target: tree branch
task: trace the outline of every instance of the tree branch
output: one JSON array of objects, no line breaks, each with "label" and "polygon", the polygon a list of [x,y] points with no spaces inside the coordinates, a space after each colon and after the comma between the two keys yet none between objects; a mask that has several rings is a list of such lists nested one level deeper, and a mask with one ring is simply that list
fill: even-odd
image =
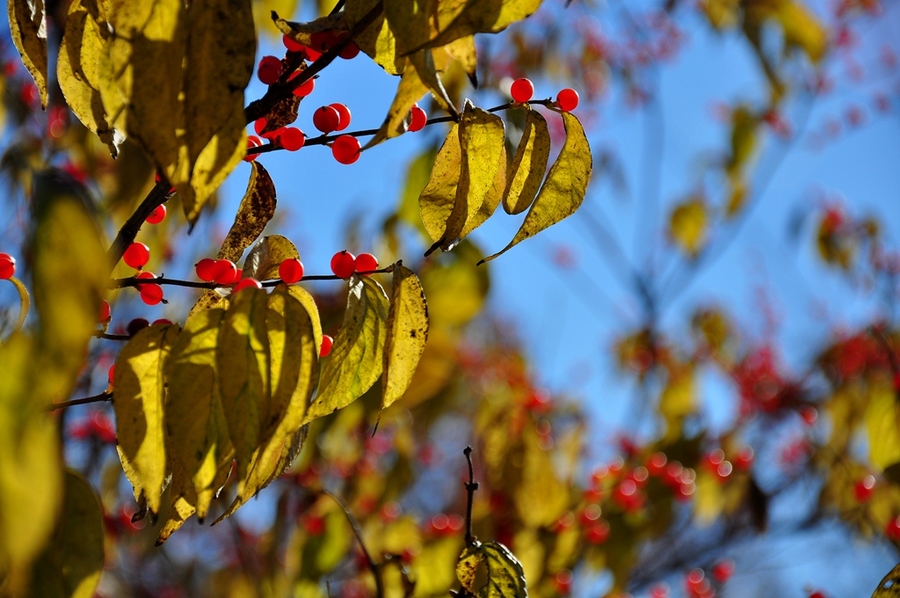
[{"label": "tree branch", "polygon": [[474,479],[474,469],[471,454],[473,450],[471,446],[467,446],[463,451],[468,463],[469,481],[464,485],[467,492],[467,500],[465,521],[466,529],[465,541],[468,546],[472,544],[477,540],[472,532],[472,513],[474,498],[474,494],[480,485]]},{"label": "tree branch", "polygon": [[160,180],[151,190],[135,211],[122,226],[108,251],[108,262],[111,269],[120,261],[126,248],[133,242],[147,217],[158,207],[167,201],[171,187],[168,182]]},{"label": "tree branch", "polygon": [[74,406],[93,403],[104,402],[108,402],[113,400],[113,392],[105,391],[99,394],[89,397],[80,398],[56,403],[52,403],[46,407],[46,411],[50,412]]}]

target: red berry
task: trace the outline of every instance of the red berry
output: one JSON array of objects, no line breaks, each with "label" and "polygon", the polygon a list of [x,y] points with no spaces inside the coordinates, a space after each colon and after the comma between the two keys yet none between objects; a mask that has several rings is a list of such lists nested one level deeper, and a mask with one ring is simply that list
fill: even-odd
[{"label": "red berry", "polygon": [[738,454],[734,460],[734,464],[737,469],[744,471],[748,470],[752,465],[754,458],[754,450],[750,447],[744,447]]},{"label": "red berry", "polygon": [[0,279],[9,279],[15,275],[16,259],[7,253],[0,253]]},{"label": "red berry", "polygon": [[260,61],[258,66],[257,75],[260,81],[266,85],[270,85],[276,82],[282,73],[283,67],[281,60],[274,56],[264,56]]},{"label": "red berry", "polygon": [[247,288],[251,288],[262,289],[262,285],[259,281],[252,277],[248,277],[240,280],[234,288],[233,293],[237,293]]},{"label": "red berry", "polygon": [[310,44],[312,48],[321,52],[324,52],[328,50],[337,43],[344,34],[331,30],[313,32],[310,36]]},{"label": "red berry", "polygon": [[336,130],[340,122],[340,115],[334,107],[330,106],[322,106],[315,111],[313,115],[313,124],[321,132],[326,134]]},{"label": "red berry", "polygon": [[345,250],[335,253],[331,260],[330,266],[333,273],[340,278],[349,278],[354,273],[356,268],[355,263],[355,256],[351,253]]},{"label": "red berry", "polygon": [[334,130],[341,131],[345,129],[349,126],[351,119],[351,113],[349,109],[346,105],[339,103],[334,103],[329,105],[338,112],[339,117],[339,121]]},{"label": "red berry", "polygon": [[299,259],[294,258],[290,258],[281,262],[279,266],[279,276],[285,284],[293,284],[302,279],[304,271],[303,264]]},{"label": "red berry", "polygon": [[[249,150],[258,147],[262,144],[259,138],[255,136],[248,136],[247,143],[247,149]],[[249,153],[244,156],[243,160],[247,162],[254,161],[258,157],[258,153]]]},{"label": "red berry", "polygon": [[579,100],[579,94],[573,89],[569,88],[565,88],[558,93],[556,103],[561,110],[565,112],[569,112],[573,110],[578,106]]},{"label": "red berry", "polygon": [[141,330],[146,327],[150,325],[149,321],[143,318],[136,318],[131,320],[126,327],[126,331],[129,336],[134,336]]},{"label": "red berry", "polygon": [[730,579],[733,574],[735,566],[734,561],[727,559],[718,562],[712,567],[711,574],[713,578],[717,583],[722,584],[726,583]]},{"label": "red berry", "polygon": [[296,41],[286,35],[283,35],[282,40],[283,44],[288,51],[295,52],[300,52],[304,50],[305,46],[299,42]]},{"label": "red berry", "polygon": [[231,284],[239,280],[238,269],[234,263],[228,260],[215,260],[212,270],[213,272],[213,282],[223,285]]},{"label": "red berry", "polygon": [[889,520],[885,528],[885,535],[891,540],[896,542],[900,540],[900,515]]},{"label": "red berry", "polygon": [[427,113],[422,108],[415,104],[410,111],[408,131],[412,132],[416,132],[422,129],[427,124]]},{"label": "red berry", "polygon": [[170,320],[165,318],[158,318],[152,322],[152,325],[171,325],[174,323]]},{"label": "red berry", "polygon": [[312,47],[306,47],[305,52],[308,60],[312,62],[316,61],[320,57],[322,53],[318,50]]},{"label": "red berry", "polygon": [[142,243],[134,242],[126,248],[123,257],[124,262],[130,267],[137,269],[141,269],[149,260],[149,247]]},{"label": "red berry", "polygon": [[592,544],[603,544],[608,540],[610,533],[610,527],[608,522],[603,519],[599,519],[589,527],[588,527],[585,533],[585,537],[586,541]]},{"label": "red berry", "polygon": [[[298,97],[305,97],[311,94],[315,87],[315,78],[311,78],[306,81],[293,90],[293,94]],[[289,77],[289,81],[293,79],[299,75],[303,71],[296,71]]]},{"label": "red berry", "polygon": [[264,130],[268,123],[267,122],[267,118],[263,117],[256,120],[253,125],[254,126],[254,130],[258,135],[262,135],[262,131]]},{"label": "red berry", "polygon": [[855,498],[858,503],[864,503],[871,499],[874,492],[876,481],[875,477],[873,475],[869,474],[856,482],[854,486],[854,494]]},{"label": "red berry", "polygon": [[279,131],[278,141],[285,150],[290,151],[296,151],[302,148],[305,142],[305,135],[301,130],[295,127],[285,127]]},{"label": "red berry", "polygon": [[827,596],[824,592],[816,590],[809,593],[807,598],[827,598]]},{"label": "red berry", "polygon": [[355,269],[357,273],[370,272],[378,269],[378,263],[377,259],[374,255],[367,253],[363,253],[355,258]]},{"label": "red berry", "polygon": [[343,48],[339,54],[339,57],[343,59],[348,60],[355,58],[359,54],[360,50],[355,42],[351,41],[348,45]]},{"label": "red berry", "polygon": [[216,270],[215,266],[216,260],[209,258],[204,258],[195,264],[195,268],[198,278],[206,282],[211,282],[215,280]]},{"label": "red berry", "polygon": [[111,307],[107,300],[102,300],[98,314],[98,322],[106,322],[110,319],[111,315]]},{"label": "red berry", "polygon": [[357,138],[349,135],[343,135],[336,138],[332,144],[332,152],[335,160],[342,164],[350,165],[359,159],[361,146]]},{"label": "red berry", "polygon": [[[138,284],[137,287],[140,293],[142,301],[148,305],[155,305],[159,303],[163,300],[164,293],[162,287],[157,284]],[[139,279],[153,279],[157,277],[151,272],[146,271],[140,273],[135,276]]]},{"label": "red berry", "polygon": [[166,208],[163,204],[155,208],[151,214],[147,217],[146,222],[150,224],[158,224],[164,220],[166,216]]},{"label": "red berry", "polygon": [[111,365],[108,371],[108,384],[110,388],[113,386],[116,365],[114,364],[112,365]]},{"label": "red berry", "polygon": [[557,573],[554,578],[554,582],[556,587],[556,591],[561,594],[570,594],[572,589],[573,576],[572,572],[568,568]]},{"label": "red berry", "polygon": [[510,89],[510,93],[514,101],[520,103],[524,103],[528,101],[533,97],[534,91],[534,84],[527,78],[519,78],[513,82]]},{"label": "red berry", "polygon": [[322,342],[320,350],[320,357],[327,357],[330,353],[333,346],[333,338],[329,335],[322,335]]}]

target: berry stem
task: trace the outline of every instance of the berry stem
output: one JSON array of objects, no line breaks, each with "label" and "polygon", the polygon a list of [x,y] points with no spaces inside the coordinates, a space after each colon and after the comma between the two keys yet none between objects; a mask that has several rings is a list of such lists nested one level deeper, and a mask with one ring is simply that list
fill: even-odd
[{"label": "berry stem", "polygon": [[113,400],[113,393],[105,391],[97,395],[49,404],[45,409],[49,412],[74,406],[102,402],[108,402]]},{"label": "berry stem", "polygon": [[[206,289],[224,288],[232,285],[228,285],[214,282],[193,281],[162,277],[152,279],[131,277],[111,280],[108,288],[114,289],[138,286],[142,284],[154,284]],[[303,281],[346,280],[333,274],[327,275],[303,275]],[[358,275],[379,274],[389,273],[393,271],[393,264],[381,269],[357,272]],[[272,279],[264,281],[260,281],[263,287],[274,287],[282,283],[281,279]]]}]

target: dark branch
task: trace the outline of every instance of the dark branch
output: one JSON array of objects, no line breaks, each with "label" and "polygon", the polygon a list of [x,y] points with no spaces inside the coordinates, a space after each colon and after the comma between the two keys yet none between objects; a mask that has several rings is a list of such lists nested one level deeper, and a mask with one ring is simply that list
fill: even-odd
[{"label": "dark branch", "polygon": [[469,481],[464,485],[467,493],[466,518],[465,516],[466,534],[465,539],[467,546],[472,544],[477,540],[472,532],[472,513],[474,498],[474,494],[480,485],[474,479],[474,469],[471,457],[472,450],[471,446],[467,446],[464,450],[464,454],[467,460],[469,475]]},{"label": "dark branch", "polygon": [[361,530],[358,523],[348,508],[338,496],[326,490],[322,490],[322,493],[333,499],[343,511],[351,527],[360,547],[369,569],[374,577],[376,588],[376,594],[377,598],[384,598],[384,589],[382,580],[378,565],[374,562],[363,540]]},{"label": "dark branch", "polygon": [[104,391],[98,395],[65,401],[48,405],[46,409],[48,411],[53,411],[63,409],[74,406],[93,403],[104,402],[108,402],[113,400],[113,392]]}]

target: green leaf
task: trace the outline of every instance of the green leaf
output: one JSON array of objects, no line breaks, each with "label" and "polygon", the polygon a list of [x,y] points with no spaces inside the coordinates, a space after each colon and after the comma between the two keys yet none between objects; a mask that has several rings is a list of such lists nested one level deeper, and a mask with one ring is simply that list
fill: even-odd
[{"label": "green leaf", "polygon": [[548,163],[551,146],[550,136],[546,120],[535,110],[528,110],[521,138],[507,176],[507,183],[503,197],[503,207],[506,212],[513,215],[518,214],[531,206],[542,181]]},{"label": "green leaf", "polygon": [[[528,594],[523,567],[516,557],[502,544],[495,542],[480,543],[476,542],[465,547],[457,562],[457,576],[464,589],[478,598],[526,598]],[[480,587],[475,588],[478,570],[482,567],[486,567],[486,582]]]},{"label": "green leaf", "polygon": [[33,78],[37,87],[41,101],[42,108],[46,109],[48,97],[47,82],[48,65],[47,50],[47,27],[44,0],[9,0],[7,5],[10,35],[15,46],[22,58],[23,63]]},{"label": "green leaf", "polygon": [[244,262],[243,269],[243,276],[256,278],[258,280],[266,280],[279,278],[278,270],[281,262],[287,259],[300,259],[300,255],[293,243],[288,239],[280,235],[271,235],[265,237],[251,249]]},{"label": "green leaf", "polygon": [[382,356],[386,338],[387,326],[388,299],[383,289],[373,279],[354,276],[350,281],[347,306],[342,325],[335,338],[331,353],[323,361],[319,391],[307,413],[304,423],[332,413],[350,404],[364,394],[381,376],[383,368]]},{"label": "green leaf", "polygon": [[187,219],[194,223],[208,198],[242,159],[246,150],[243,91],[253,73],[255,50],[255,33],[250,0],[196,0],[187,6],[179,0],[154,0],[146,2],[118,2],[112,5],[108,21],[116,34],[110,43],[109,52],[115,86],[127,105],[123,121],[127,134],[138,142],[158,168],[179,191]]},{"label": "green leaf", "polygon": [[256,240],[274,215],[277,203],[275,186],[269,174],[262,165],[255,161],[250,163],[252,170],[247,189],[240,205],[234,221],[217,255],[217,259],[226,259],[237,262],[246,248]]},{"label": "green leaf", "polygon": [[216,365],[220,395],[237,464],[236,474],[239,480],[245,476],[253,453],[260,446],[263,425],[262,420],[269,411],[270,394],[269,377],[270,352],[266,325],[267,307],[267,294],[264,290],[249,288],[241,291],[234,296],[220,327],[216,353]]},{"label": "green leaf", "polygon": [[57,77],[66,102],[78,119],[107,145],[113,158],[117,156],[119,146],[124,139],[123,132],[114,127],[113,122],[123,108],[120,99],[113,103],[115,90],[108,88],[105,96],[110,99],[110,105],[104,107],[102,87],[111,87],[111,67],[109,57],[109,31],[101,10],[103,4],[93,0],[74,0],[69,7],[57,63]]},{"label": "green leaf", "polygon": [[382,409],[387,408],[402,396],[409,386],[425,347],[428,334],[428,310],[423,289],[419,280],[411,270],[397,263],[393,270],[393,280],[390,306],[387,319],[387,337],[383,356],[385,377],[383,384]]},{"label": "green leaf", "polygon": [[165,379],[164,370],[173,344],[180,329],[173,325],[153,325],[140,330],[122,349],[117,358],[113,385],[115,410],[117,426],[117,448],[126,476],[133,485],[135,497],[139,504],[145,504],[154,515],[160,512],[162,492],[168,472],[166,451],[164,417]]},{"label": "green leaf", "polygon": [[873,593],[871,598],[897,598],[900,594],[900,564],[898,564],[883,578],[876,589]]},{"label": "green leaf", "polygon": [[62,511],[52,540],[36,565],[32,576],[31,595],[47,598],[91,598],[99,583],[104,563],[104,533],[102,508],[99,500],[90,484],[78,473],[68,469],[65,475],[65,496]]},{"label": "green leaf", "polygon": [[538,195],[528,212],[523,223],[511,242],[499,252],[483,259],[480,263],[491,261],[522,241],[531,237],[574,213],[582,203],[586,194],[592,171],[592,157],[589,145],[582,126],[576,117],[569,113],[561,113],[567,134],[567,138]]},{"label": "green leaf", "polygon": [[442,240],[447,227],[447,221],[451,214],[456,200],[458,182],[459,182],[462,158],[459,135],[459,125],[454,123],[451,127],[435,159],[428,182],[419,197],[419,204],[422,222],[428,234],[435,243]]}]

